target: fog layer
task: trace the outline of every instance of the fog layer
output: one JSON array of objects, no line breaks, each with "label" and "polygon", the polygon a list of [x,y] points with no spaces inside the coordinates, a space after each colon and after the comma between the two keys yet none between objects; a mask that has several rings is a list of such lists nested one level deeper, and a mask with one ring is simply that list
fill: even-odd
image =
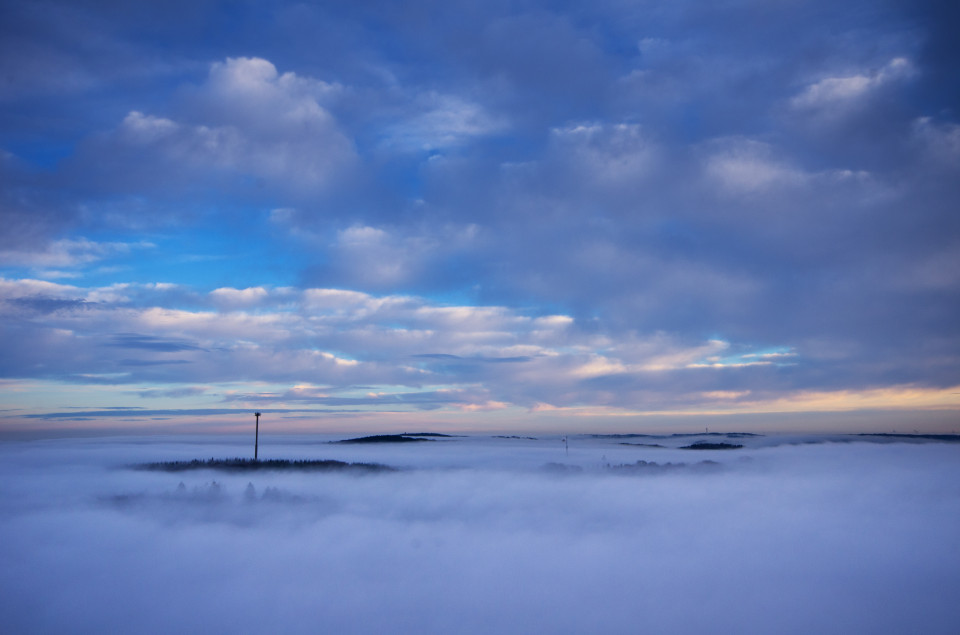
[{"label": "fog layer", "polygon": [[[747,438],[742,449],[707,451],[620,445],[655,440],[570,438],[569,454],[560,439],[505,439],[470,437],[396,446],[359,447],[316,443],[316,439],[262,440],[260,458],[323,458],[387,463],[404,469],[384,474],[157,472],[129,469],[135,463],[243,455],[247,440],[169,438],[12,442],[0,445],[0,618],[8,632],[207,633],[211,632],[496,633],[856,633],[953,633],[960,616],[954,592],[960,582],[960,445],[943,443],[793,443]],[[639,461],[674,465],[671,469],[616,470]]]}]

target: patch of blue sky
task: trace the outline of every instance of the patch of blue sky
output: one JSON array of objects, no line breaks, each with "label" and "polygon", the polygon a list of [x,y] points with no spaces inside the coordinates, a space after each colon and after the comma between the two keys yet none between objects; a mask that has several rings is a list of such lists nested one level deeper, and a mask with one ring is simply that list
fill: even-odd
[{"label": "patch of blue sky", "polygon": [[796,364],[795,353],[788,347],[770,347],[756,351],[737,353],[726,355],[710,355],[693,364],[696,366],[731,367],[739,367],[751,365],[770,365],[783,366]]},{"label": "patch of blue sky", "polygon": [[[125,282],[146,284],[158,282],[178,284],[202,292],[222,287],[289,286],[296,283],[296,273],[304,256],[288,246],[282,247],[270,239],[265,230],[264,223],[253,216],[251,224],[241,229],[227,223],[222,227],[190,227],[146,236],[141,245],[134,244],[132,248],[99,261],[83,271],[84,283],[93,286],[111,284],[119,279]],[[99,242],[110,242],[123,237],[104,233],[90,235],[89,239]]]},{"label": "patch of blue sky", "polygon": [[363,397],[371,395],[406,395],[420,393],[429,393],[441,391],[451,391],[463,389],[463,385],[451,384],[432,384],[419,389],[415,389],[408,386],[394,385],[376,385],[357,387],[350,387],[346,389],[336,391],[337,395],[341,397]]},{"label": "patch of blue sky", "polygon": [[741,358],[746,359],[770,360],[778,363],[789,363],[791,358],[795,358],[797,354],[791,347],[783,346],[777,347],[769,347],[753,352],[741,355]]},{"label": "patch of blue sky", "polygon": [[35,139],[16,139],[4,139],[0,144],[0,149],[9,153],[24,167],[42,170],[55,170],[61,162],[73,154],[75,145],[72,140],[46,140],[40,143]]},{"label": "patch of blue sky", "polygon": [[[447,288],[435,291],[419,292],[414,288],[408,289],[408,294],[422,298],[435,305],[451,307],[464,306],[478,306],[482,304],[477,296],[475,290],[468,288]],[[395,324],[394,327],[402,329],[406,328],[406,325],[400,324]]]}]

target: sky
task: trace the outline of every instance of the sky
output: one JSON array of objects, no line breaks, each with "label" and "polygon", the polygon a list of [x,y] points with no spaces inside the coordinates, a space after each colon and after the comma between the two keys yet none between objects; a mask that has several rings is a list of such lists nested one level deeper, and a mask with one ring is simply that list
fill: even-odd
[{"label": "sky", "polygon": [[0,434],[232,431],[250,428],[255,409],[272,431],[407,430],[625,431],[713,429],[953,432],[960,426],[960,46],[954,32],[960,11],[950,0],[912,2],[799,0],[524,2],[221,2],[5,1],[0,8]]}]

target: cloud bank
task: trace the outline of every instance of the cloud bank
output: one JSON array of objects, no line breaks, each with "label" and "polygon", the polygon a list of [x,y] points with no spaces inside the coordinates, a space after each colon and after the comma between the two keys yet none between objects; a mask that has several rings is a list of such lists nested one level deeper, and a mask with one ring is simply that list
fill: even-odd
[{"label": "cloud bank", "polygon": [[[166,473],[130,471],[131,462],[245,454],[248,439],[55,440],[3,444],[0,529],[6,564],[0,575],[3,621],[16,632],[115,630],[134,633],[223,630],[465,632],[634,632],[638,630],[754,633],[951,632],[959,615],[949,592],[956,586],[958,566],[953,535],[960,512],[956,449],[952,444],[857,443],[783,444],[784,439],[746,440],[745,450],[692,453],[681,450],[620,445],[618,441],[573,437],[566,455],[559,440],[464,438],[386,448],[306,444],[281,437],[263,438],[264,457],[319,457],[390,462],[407,470],[382,475]],[[644,460],[693,463],[706,458],[720,462],[715,468],[622,476],[603,466]],[[582,471],[560,475],[540,469],[549,462],[578,466]]]}]

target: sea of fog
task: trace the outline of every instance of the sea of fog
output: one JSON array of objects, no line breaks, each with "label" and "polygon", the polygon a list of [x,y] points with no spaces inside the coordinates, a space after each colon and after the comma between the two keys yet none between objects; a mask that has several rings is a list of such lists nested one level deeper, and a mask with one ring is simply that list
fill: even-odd
[{"label": "sea of fog", "polygon": [[[398,471],[370,473],[147,471],[130,467],[147,462],[251,456],[253,439],[234,437],[129,437],[0,442],[0,630],[7,633],[798,633],[956,633],[960,618],[960,443],[887,437],[588,437],[502,438],[476,435],[402,444],[329,444],[335,437],[260,436],[260,459],[327,459],[388,464]],[[696,440],[744,445],[738,449],[686,450]]]}]

